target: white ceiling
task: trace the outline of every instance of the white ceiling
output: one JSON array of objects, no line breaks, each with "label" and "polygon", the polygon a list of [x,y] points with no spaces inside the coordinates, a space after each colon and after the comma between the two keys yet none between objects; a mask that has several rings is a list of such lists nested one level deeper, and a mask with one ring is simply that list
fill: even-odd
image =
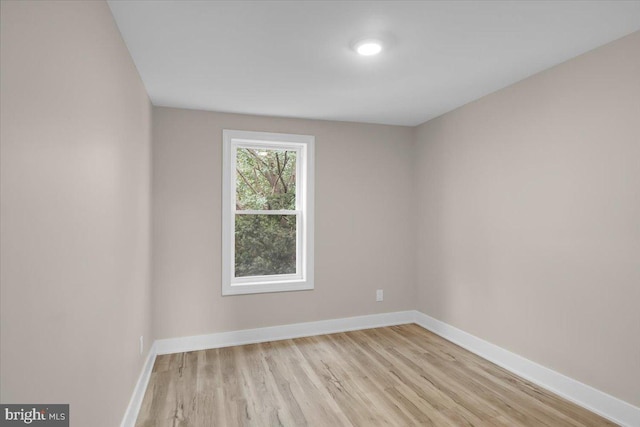
[{"label": "white ceiling", "polygon": [[[111,0],[109,5],[154,105],[253,114],[407,125],[416,125],[575,56],[640,29],[640,1],[434,1],[414,2],[392,1],[133,1]],[[358,37],[382,37],[390,46],[378,57],[360,57],[349,48]]]}]

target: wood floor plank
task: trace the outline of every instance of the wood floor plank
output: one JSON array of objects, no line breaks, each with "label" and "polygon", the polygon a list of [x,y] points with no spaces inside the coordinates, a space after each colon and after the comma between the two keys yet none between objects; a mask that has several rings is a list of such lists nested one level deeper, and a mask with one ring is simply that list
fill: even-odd
[{"label": "wood floor plank", "polygon": [[[343,425],[347,422],[346,417],[342,418],[338,416],[341,412],[333,400],[328,393],[322,393],[323,388],[305,359],[299,357],[299,353],[294,342],[291,340],[286,341],[281,341],[272,343],[272,347],[279,353],[276,356],[277,360],[281,360],[284,368],[286,377],[291,381],[293,394],[298,402],[307,420],[309,425],[317,425],[320,423],[327,423],[331,425]],[[326,404],[318,406],[317,402],[325,402]]]},{"label": "wood floor plank", "polygon": [[[474,360],[469,359],[469,353],[450,344],[443,351],[442,342],[447,342],[440,338],[441,342],[430,345],[429,349],[435,349],[435,352],[424,352],[420,354],[423,361],[432,365],[438,370],[442,370],[443,366],[447,366],[449,378],[457,379],[476,394],[482,398],[485,404],[498,409],[505,416],[524,425],[541,425],[569,427],[577,425],[567,417],[560,413],[550,417],[549,408],[541,410],[533,399],[521,404],[523,395],[515,388],[509,389],[508,382],[495,382],[491,376],[479,375],[472,370]],[[493,387],[485,387],[488,382],[492,382]],[[505,395],[509,395],[509,403],[504,399]],[[475,360],[483,360],[476,357]]]},{"label": "wood floor plank", "polygon": [[240,346],[240,364],[242,373],[247,391],[247,398],[252,404],[255,413],[258,414],[255,425],[272,426],[284,425],[287,420],[291,420],[289,412],[280,401],[275,385],[264,364],[264,352],[260,344]]},{"label": "wood floor plank", "polygon": [[347,369],[355,374],[354,382],[363,390],[368,390],[367,394],[373,404],[382,409],[390,415],[391,421],[394,425],[407,425],[424,424],[428,419],[412,404],[410,400],[394,389],[395,384],[386,371],[378,368],[357,348],[348,344],[345,334],[327,335],[332,350],[348,365]]},{"label": "wood floor plank", "polygon": [[613,426],[614,424],[507,371],[416,325],[397,326],[225,348],[157,356],[135,427],[336,426],[469,426],[480,427],[523,426],[578,427]]},{"label": "wood floor plank", "polygon": [[[454,402],[454,407],[466,419],[489,419],[499,416],[500,412],[489,405],[476,394],[465,388],[464,383],[460,383],[454,378],[449,377],[446,372],[440,371],[412,354],[409,347],[403,347],[403,343],[396,340],[388,341],[381,335],[379,330],[362,331],[367,335],[367,341],[373,346],[379,348],[381,360],[385,360],[391,370],[399,376],[398,370],[402,367],[408,368],[408,372],[413,372],[415,379],[424,390],[434,390],[438,392],[437,398],[429,398],[430,401],[437,402],[439,396],[442,400],[444,396]],[[401,381],[409,383],[403,374]],[[398,348],[404,348],[404,351],[398,351]]]},{"label": "wood floor plank", "polygon": [[340,347],[346,359],[351,358],[357,364],[371,374],[373,384],[379,383],[389,397],[396,405],[398,410],[408,413],[412,421],[406,419],[402,425],[411,425],[415,424],[426,425],[449,425],[448,421],[439,409],[441,403],[438,399],[434,399],[424,396],[424,391],[419,387],[412,387],[413,383],[409,378],[401,375],[381,357],[376,357],[376,353],[368,347],[362,347],[360,343],[352,337],[355,333],[335,335],[336,339],[340,339]]},{"label": "wood floor plank", "polygon": [[371,402],[366,393],[357,386],[351,372],[342,365],[342,361],[336,354],[329,351],[325,337],[312,337],[303,339],[301,341],[314,344],[305,346],[300,350],[318,375],[322,378],[332,397],[338,404],[349,420],[352,425],[371,425],[376,422],[380,425],[392,425],[385,415]]},{"label": "wood floor plank", "polygon": [[[382,340],[378,337],[372,338],[367,334],[373,331],[363,331],[349,334],[350,338],[360,346],[394,377],[395,381],[402,387],[407,388],[414,392],[416,397],[429,404],[428,413],[439,412],[454,421],[455,426],[461,423],[454,420],[462,418],[467,423],[478,423],[480,418],[475,416],[461,405],[462,399],[455,393],[442,387],[438,387],[434,381],[426,376],[421,367],[407,359],[398,357],[391,352],[395,347],[391,344],[386,346],[381,345]],[[482,412],[481,417],[487,419],[487,412]],[[449,408],[454,408],[459,413],[455,414]],[[443,379],[443,383],[448,382]]]},{"label": "wood floor plank", "polygon": [[[510,372],[477,356],[458,346],[416,325],[409,325],[412,327],[402,328],[396,330],[403,338],[433,352],[438,352],[454,360],[460,359],[463,363],[452,365],[459,367],[467,374],[481,382],[490,382],[494,388],[504,393],[510,394],[513,399],[517,401],[524,398],[526,406],[535,406],[544,405],[544,412],[556,414],[553,418],[548,421],[553,426],[569,425],[574,426],[593,425],[593,414],[576,405],[559,398]],[[609,426],[616,426],[611,422],[600,419],[596,425]],[[415,340],[416,335],[420,336],[420,340]]]}]

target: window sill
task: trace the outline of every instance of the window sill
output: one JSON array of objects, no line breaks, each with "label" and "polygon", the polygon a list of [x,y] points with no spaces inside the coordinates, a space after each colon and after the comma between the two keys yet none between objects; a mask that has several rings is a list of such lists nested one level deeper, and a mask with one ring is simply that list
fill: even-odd
[{"label": "window sill", "polygon": [[312,281],[306,280],[295,280],[291,281],[266,282],[252,283],[223,284],[222,296],[237,295],[256,294],[263,293],[284,292],[310,290],[314,289],[314,285]]}]

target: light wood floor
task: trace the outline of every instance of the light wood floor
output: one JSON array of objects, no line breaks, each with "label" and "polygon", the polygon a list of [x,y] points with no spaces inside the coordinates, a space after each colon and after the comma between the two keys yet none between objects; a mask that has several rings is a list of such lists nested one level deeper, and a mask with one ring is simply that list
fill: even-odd
[{"label": "light wood floor", "polygon": [[613,424],[530,383],[415,325],[403,325],[313,337],[161,356],[157,358],[136,426],[377,426],[381,425],[400,426],[428,425],[439,426],[604,426]]}]

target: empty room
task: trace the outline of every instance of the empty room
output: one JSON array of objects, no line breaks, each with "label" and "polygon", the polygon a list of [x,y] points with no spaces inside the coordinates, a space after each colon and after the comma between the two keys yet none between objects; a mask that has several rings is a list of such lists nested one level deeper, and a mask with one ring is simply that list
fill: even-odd
[{"label": "empty room", "polygon": [[151,427],[319,426],[640,427],[640,0],[582,1],[338,1],[0,0],[0,426]]}]

